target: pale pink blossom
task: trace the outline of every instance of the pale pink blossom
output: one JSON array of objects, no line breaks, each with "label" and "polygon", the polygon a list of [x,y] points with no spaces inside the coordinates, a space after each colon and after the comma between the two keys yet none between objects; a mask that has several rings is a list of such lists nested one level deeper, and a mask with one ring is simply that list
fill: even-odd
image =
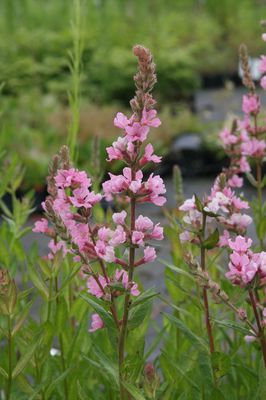
[{"label": "pale pink blossom", "polygon": [[54,239],[52,239],[48,244],[48,246],[51,251],[48,255],[48,258],[52,260],[57,253],[61,251],[64,258],[66,256],[67,252],[67,248],[65,242],[61,241],[61,240],[56,243]]},{"label": "pale pink blossom", "polygon": [[234,250],[241,253],[245,252],[251,247],[252,243],[252,239],[243,237],[243,236],[238,235],[235,239],[236,240],[230,239],[228,241],[229,247],[233,250]]},{"label": "pale pink blossom", "polygon": [[147,144],[145,148],[144,154],[141,159],[140,162],[141,165],[144,165],[148,163],[149,162],[160,163],[162,158],[154,154],[154,149],[152,145],[151,144]]},{"label": "pale pink blossom", "polygon": [[87,281],[87,284],[88,292],[94,296],[98,298],[102,298],[104,295],[105,294],[103,290],[108,284],[108,283],[104,277],[100,275],[98,277],[98,281],[100,282],[100,286],[93,276],[90,276]]},{"label": "pale pink blossom", "polygon": [[143,240],[145,237],[144,233],[139,231],[133,231],[132,234],[132,243],[136,245],[143,246],[144,246],[144,240]]},{"label": "pale pink blossom", "polygon": [[227,247],[228,245],[228,241],[230,237],[230,235],[228,231],[226,230],[224,230],[222,235],[220,235],[219,240],[219,246],[222,247]]},{"label": "pale pink blossom", "polygon": [[243,155],[252,157],[257,158],[261,158],[265,156],[266,142],[263,140],[259,140],[255,138],[251,139],[248,142],[242,143],[241,147],[242,153]]},{"label": "pale pink blossom", "polygon": [[115,256],[114,249],[112,246],[106,245],[104,241],[98,240],[97,241],[95,247],[95,251],[98,257],[106,261],[107,262],[114,262],[115,260]]},{"label": "pale pink blossom", "polygon": [[104,328],[104,323],[98,314],[92,314],[92,318],[91,329],[90,327],[89,332],[93,332],[100,329]]},{"label": "pale pink blossom", "polygon": [[32,230],[33,232],[40,233],[44,233],[44,234],[48,233],[48,223],[47,219],[43,218],[40,220],[35,222],[34,228]]},{"label": "pale pink blossom", "polygon": [[144,215],[139,215],[135,222],[135,226],[137,230],[141,231],[145,231],[153,228],[153,223],[150,218],[146,217],[142,216]]},{"label": "pale pink blossom", "polygon": [[263,55],[259,58],[261,58],[259,66],[259,69],[262,74],[266,73],[266,56]]},{"label": "pale pink blossom", "polygon": [[112,217],[112,218],[114,222],[114,223],[122,225],[125,223],[125,220],[127,216],[126,210],[125,212],[124,210],[119,213],[114,213]]},{"label": "pale pink blossom", "polygon": [[185,200],[183,204],[180,207],[179,205],[179,210],[184,211],[188,211],[196,209],[195,198],[195,196],[194,196],[190,199]]},{"label": "pale pink blossom", "polygon": [[260,102],[258,96],[248,94],[250,95],[244,95],[243,98],[243,102],[242,106],[243,112],[247,114],[251,114],[255,115],[259,113],[260,109]]},{"label": "pale pink blossom", "polygon": [[263,89],[266,90],[266,76],[263,76],[260,81],[260,84]]},{"label": "pale pink blossom", "polygon": [[156,258],[156,252],[154,248],[149,246],[144,249],[144,262],[147,263],[154,261]]},{"label": "pale pink blossom", "polygon": [[138,285],[134,282],[129,282],[129,280],[128,273],[124,270],[119,270],[117,269],[115,273],[115,277],[118,282],[121,281],[122,284],[126,290],[130,289],[130,291],[131,295],[136,296],[137,296],[141,293],[140,292],[138,289]]},{"label": "pale pink blossom", "polygon": [[129,125],[125,127],[125,130],[127,135],[127,139],[130,141],[135,142],[133,141],[138,141],[142,142],[146,140],[149,131],[149,127],[148,126],[144,126],[140,123],[139,122],[135,122],[131,125]]},{"label": "pale pink blossom", "polygon": [[243,185],[243,178],[239,177],[239,176],[235,174],[230,178],[229,177],[228,182],[229,186],[234,187],[241,188]]},{"label": "pale pink blossom", "polygon": [[114,125],[119,128],[124,129],[129,125],[130,121],[123,113],[119,112],[118,112],[114,120]]},{"label": "pale pink blossom", "polygon": [[159,118],[157,116],[156,118],[157,112],[155,109],[147,111],[144,109],[142,113],[142,117],[141,122],[142,125],[146,125],[150,127],[155,127],[155,128],[161,125],[161,122]]}]

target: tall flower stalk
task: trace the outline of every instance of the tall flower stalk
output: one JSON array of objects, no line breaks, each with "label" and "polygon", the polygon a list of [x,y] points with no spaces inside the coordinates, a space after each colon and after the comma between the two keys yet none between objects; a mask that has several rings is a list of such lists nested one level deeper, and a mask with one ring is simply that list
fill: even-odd
[{"label": "tall flower stalk", "polygon": [[[142,169],[150,163],[159,163],[161,158],[154,154],[153,146],[149,143],[144,145],[151,127],[158,127],[161,123],[154,108],[155,101],[150,93],[156,81],[155,68],[150,51],[142,46],[135,46],[133,51],[138,60],[138,71],[134,78],[136,86],[136,95],[131,101],[132,114],[130,118],[119,112],[114,119],[115,126],[123,130],[123,134],[107,149],[108,161],[119,160],[126,164],[121,174],[116,175],[109,173],[109,179],[102,184],[103,195],[90,190],[92,183],[85,172],[74,169],[70,164],[67,147],[63,147],[59,155],[54,158],[48,178],[48,186],[49,196],[43,205],[47,217],[35,224],[34,231],[44,233],[51,237],[48,258],[53,259],[57,251],[74,256],[74,261],[81,264],[82,274],[87,281],[87,292],[101,302],[101,308],[89,298],[85,298],[97,311],[92,317],[91,332],[106,328],[116,332],[119,375],[119,387],[121,400],[128,399],[129,395],[124,386],[126,379],[124,372],[126,353],[126,343],[132,298],[140,294],[137,284],[133,281],[135,269],[143,264],[154,261],[156,257],[155,248],[149,245],[152,240],[163,240],[163,228],[158,224],[154,224],[150,218],[136,214],[137,205],[148,202],[161,207],[167,201],[163,195],[166,191],[162,178],[151,173],[145,182]],[[92,218],[92,209],[104,196],[107,201],[116,200],[117,205],[127,204],[128,212],[121,207],[121,211],[113,213],[111,223],[98,225]],[[117,299],[123,295],[123,310],[119,309]],[[49,227],[47,219],[51,222],[54,227]],[[109,324],[111,316],[113,323]]]}]

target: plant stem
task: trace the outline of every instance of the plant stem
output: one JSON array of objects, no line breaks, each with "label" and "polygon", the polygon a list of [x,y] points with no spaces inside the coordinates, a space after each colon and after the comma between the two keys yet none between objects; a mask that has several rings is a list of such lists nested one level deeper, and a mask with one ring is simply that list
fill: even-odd
[{"label": "plant stem", "polygon": [[8,314],[8,376],[6,394],[6,400],[10,400],[12,383],[12,319],[10,314]]},{"label": "plant stem", "polygon": [[[123,379],[123,370],[125,346],[125,342],[127,331],[128,317],[130,305],[130,293],[126,293],[124,304],[124,309],[121,328],[119,338],[118,348],[119,366],[119,374],[120,392],[120,396],[121,400],[129,398],[128,394],[125,390],[122,383]],[[135,258],[135,247],[131,244],[129,255],[129,280],[128,278],[129,284],[133,279]],[[131,237],[135,227],[136,200],[132,196],[130,204],[130,225]],[[132,168],[132,180],[136,179],[135,178],[135,173]]]},{"label": "plant stem", "polygon": [[258,329],[258,339],[260,340],[264,363],[265,369],[266,367],[266,341],[264,333],[263,328],[261,325],[260,317],[257,308],[256,299],[252,289],[249,289],[249,295],[255,318]]},{"label": "plant stem", "polygon": [[[212,354],[215,350],[214,345],[214,341],[210,319],[209,308],[208,299],[208,295],[206,286],[204,286],[203,289],[203,299],[204,305],[205,319],[205,323],[208,336],[209,340],[209,345],[210,351]],[[205,249],[201,242],[200,261],[202,270],[205,271],[206,269],[206,258]],[[206,215],[203,210],[202,233],[201,239],[203,242],[205,238],[206,220]]]},{"label": "plant stem", "polygon": [[[62,372],[65,372],[66,370],[66,365],[65,361],[64,348],[63,337],[61,333],[59,333],[58,338],[59,338],[60,352],[61,356]],[[59,305],[58,288],[58,280],[56,276],[55,279],[55,285],[56,299],[56,303],[57,307]],[[68,387],[66,379],[64,379],[63,384],[64,384],[65,400],[67,400],[69,399],[68,392]]]}]

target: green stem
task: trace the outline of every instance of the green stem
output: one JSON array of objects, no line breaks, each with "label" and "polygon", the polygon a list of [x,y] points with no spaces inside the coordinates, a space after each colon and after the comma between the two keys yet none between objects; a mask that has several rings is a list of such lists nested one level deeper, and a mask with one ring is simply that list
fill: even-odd
[{"label": "green stem", "polygon": [[[64,352],[64,348],[63,337],[61,333],[59,333],[59,341],[61,358],[62,370],[62,372],[65,372],[66,370],[65,356]],[[59,294],[58,285],[58,280],[56,276],[55,278],[55,284],[56,300],[56,304],[58,307],[59,303],[59,299],[58,292]],[[64,388],[65,395],[64,399],[67,400],[69,399],[68,392],[68,387],[66,379],[63,380]]]},{"label": "green stem", "polygon": [[[215,350],[214,345],[214,341],[210,319],[209,308],[208,297],[207,288],[205,285],[203,288],[203,300],[204,304],[205,322],[207,332],[209,340],[209,345],[210,351],[212,354]],[[201,242],[200,257],[200,261],[202,270],[205,271],[206,269],[206,258],[205,249]],[[205,238],[206,222],[206,215],[203,210],[202,232],[201,241],[203,242]]]},{"label": "green stem", "polygon": [[258,334],[257,336],[260,341],[261,345],[261,347],[264,363],[265,369],[266,367],[266,341],[264,333],[264,330],[261,324],[260,317],[257,308],[256,298],[254,294],[252,289],[249,289],[249,295],[255,318],[258,329]]},{"label": "green stem", "polygon": [[6,400],[10,400],[12,384],[12,319],[10,314],[8,314],[8,376],[6,394]]},{"label": "green stem", "polygon": [[[119,338],[118,348],[119,366],[119,374],[120,392],[120,396],[121,400],[128,399],[130,398],[129,395],[123,386],[123,367],[125,355],[125,342],[127,331],[128,317],[130,305],[130,293],[126,293],[124,304],[124,309],[121,328]],[[133,278],[134,271],[135,255],[135,247],[131,244],[129,255],[129,282],[132,282]],[[131,225],[130,223],[131,237],[135,227],[136,200],[132,196],[130,204],[130,211],[131,209],[130,215]],[[132,180],[136,179],[135,178],[135,173],[132,169]]]}]

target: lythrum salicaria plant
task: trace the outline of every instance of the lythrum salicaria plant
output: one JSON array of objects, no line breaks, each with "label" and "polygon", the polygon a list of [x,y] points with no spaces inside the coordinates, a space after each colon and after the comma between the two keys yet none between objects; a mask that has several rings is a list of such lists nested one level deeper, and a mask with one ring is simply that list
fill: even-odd
[{"label": "lythrum salicaria plant", "polygon": [[[262,190],[265,186],[266,180],[262,174],[266,153],[266,144],[265,140],[266,128],[264,120],[260,115],[260,99],[251,76],[246,47],[241,45],[240,51],[243,73],[243,83],[250,92],[243,96],[243,119],[236,119],[230,130],[226,128],[221,132],[220,137],[226,152],[230,159],[230,166],[224,169],[215,182],[211,190],[211,194],[200,199],[195,195],[190,199],[186,200],[178,209],[185,213],[183,220],[183,231],[180,235],[181,242],[188,242],[199,248],[199,260],[190,254],[186,255],[186,260],[202,289],[203,305],[210,352],[214,353],[216,346],[213,333],[215,317],[210,315],[207,291],[211,292],[213,297],[229,306],[247,326],[249,334],[245,338],[247,342],[257,342],[261,351],[263,363],[266,368],[266,341],[265,336],[266,318],[265,295],[266,273],[266,253],[264,249],[264,243],[266,230],[265,217],[266,205],[263,201]],[[237,308],[222,289],[220,284],[210,278],[206,254],[217,252],[219,248],[225,250],[229,255],[228,271],[224,271],[226,277],[233,285],[241,288],[244,295],[245,307]],[[245,174],[252,185],[256,188],[257,196],[251,203],[254,214],[258,243],[251,247],[253,242],[247,235],[247,228],[253,221],[252,217],[245,212],[251,207],[247,200],[235,191],[243,186],[243,174]],[[265,56],[261,56],[260,70],[263,75],[266,71]],[[266,90],[265,75],[260,82],[262,88]]]},{"label": "lythrum salicaria plant", "polygon": [[[49,244],[50,252],[47,258],[54,259],[58,252],[64,255],[70,253],[81,268],[81,273],[86,283],[89,296],[83,294],[84,299],[89,302],[96,312],[92,316],[90,333],[103,329],[107,330],[111,343],[117,350],[118,378],[121,399],[129,399],[133,390],[138,390],[130,386],[135,382],[130,381],[130,362],[127,366],[127,345],[133,347],[134,343],[127,343],[129,329],[139,327],[149,308],[147,304],[156,293],[150,291],[141,293],[134,279],[135,272],[141,265],[154,261],[156,257],[156,250],[149,242],[163,239],[163,228],[147,217],[137,213],[136,207],[143,203],[151,203],[161,207],[166,201],[164,195],[166,190],[162,179],[157,175],[151,174],[144,180],[142,169],[150,163],[159,163],[162,158],[154,154],[153,146],[146,141],[151,127],[158,127],[161,123],[154,108],[155,104],[151,92],[156,81],[155,68],[150,51],[142,46],[135,46],[133,51],[138,60],[139,69],[134,78],[136,89],[135,97],[131,101],[132,115],[128,117],[121,113],[117,114],[114,120],[115,126],[122,130],[122,135],[107,149],[108,161],[119,160],[125,164],[122,173],[117,175],[109,173],[109,179],[102,184],[103,194],[97,193],[91,190],[92,183],[86,172],[77,170],[70,165],[67,148],[62,149],[59,156],[54,158],[48,179],[48,187],[49,195],[43,206],[47,217],[36,223],[34,231],[43,233],[51,237]],[[115,203],[120,210],[112,213],[111,220],[107,223],[99,224],[94,218],[94,208],[103,199]],[[64,359],[63,342],[59,337],[62,360],[62,370],[66,368]],[[65,385],[65,397],[68,390]],[[55,286],[57,293],[58,281]],[[50,220],[52,227],[47,224]]]}]

